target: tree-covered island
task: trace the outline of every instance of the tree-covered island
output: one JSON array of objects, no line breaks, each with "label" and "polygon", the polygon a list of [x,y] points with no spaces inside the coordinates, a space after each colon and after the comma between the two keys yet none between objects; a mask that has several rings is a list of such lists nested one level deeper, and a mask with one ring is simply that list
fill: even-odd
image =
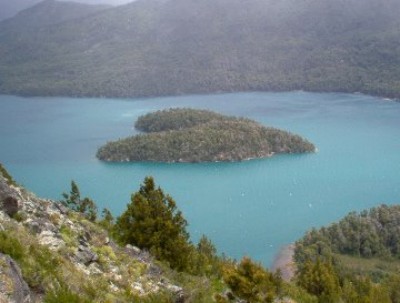
[{"label": "tree-covered island", "polygon": [[165,162],[205,162],[228,161],[239,161],[248,159],[269,157],[275,154],[288,153],[306,153],[315,151],[315,146],[304,138],[289,132],[270,127],[265,127],[258,123],[249,119],[226,116],[205,110],[183,109],[169,109],[147,114],[140,117],[135,124],[136,129],[141,130],[142,134],[110,142],[99,148],[97,156],[100,160],[114,162],[128,161],[133,162],[142,161]]}]

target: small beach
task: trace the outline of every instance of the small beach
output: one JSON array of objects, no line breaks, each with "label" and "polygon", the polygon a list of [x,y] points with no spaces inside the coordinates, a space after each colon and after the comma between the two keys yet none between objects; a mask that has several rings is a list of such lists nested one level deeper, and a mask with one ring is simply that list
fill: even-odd
[{"label": "small beach", "polygon": [[295,245],[293,244],[288,244],[290,245],[283,246],[280,250],[278,254],[276,256],[270,269],[274,272],[278,270],[280,270],[282,275],[283,280],[288,281],[289,281],[294,277],[295,271],[295,266],[293,258]]}]

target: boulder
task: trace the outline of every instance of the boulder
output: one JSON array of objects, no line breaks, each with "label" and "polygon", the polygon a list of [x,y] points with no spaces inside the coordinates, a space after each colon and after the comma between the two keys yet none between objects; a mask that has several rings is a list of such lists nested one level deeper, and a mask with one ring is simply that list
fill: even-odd
[{"label": "boulder", "polygon": [[58,237],[54,232],[47,230],[43,231],[42,231],[38,237],[39,238],[39,242],[41,245],[45,245],[49,247],[50,249],[55,250],[56,250],[61,246],[65,244],[63,240]]},{"label": "boulder", "polygon": [[87,266],[93,262],[97,262],[98,260],[98,255],[90,250],[88,247],[81,245],[79,245],[78,250],[75,255],[78,261],[78,262],[82,263]]},{"label": "boulder", "polygon": [[139,255],[141,253],[141,249],[136,246],[130,245],[132,244],[127,244],[125,248],[126,248],[127,251],[136,255]]},{"label": "boulder", "polygon": [[21,208],[20,198],[18,192],[13,188],[9,186],[3,178],[0,178],[0,210],[1,210],[11,217],[12,216],[16,214],[22,207]]}]

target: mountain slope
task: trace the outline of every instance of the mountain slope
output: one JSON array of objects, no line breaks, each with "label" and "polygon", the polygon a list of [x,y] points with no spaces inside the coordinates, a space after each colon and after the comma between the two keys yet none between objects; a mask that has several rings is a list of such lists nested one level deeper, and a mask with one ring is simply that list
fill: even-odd
[{"label": "mountain slope", "polygon": [[40,0],[16,0],[12,1],[4,0],[0,0],[0,21],[3,20],[10,18],[14,16],[20,11],[32,6],[40,2]]},{"label": "mountain slope", "polygon": [[0,172],[0,282],[0,301],[5,303],[24,302],[147,302],[147,298],[153,296],[160,301],[166,301],[169,293],[173,297],[182,292],[182,288],[170,283],[164,272],[148,253],[132,246],[120,247],[109,238],[106,230],[87,220],[78,213],[72,212],[58,202],[37,198],[31,193],[15,185],[9,185]]},{"label": "mountain slope", "polygon": [[52,0],[45,0],[36,5],[20,12],[12,19],[3,21],[1,25],[3,29],[13,31],[23,30],[42,27],[43,26],[48,26],[84,17],[110,7],[106,5],[92,5],[70,2],[60,2]]},{"label": "mountain slope", "polygon": [[[44,0],[0,0],[0,21],[13,17],[18,13],[39,3]],[[132,1],[126,0],[79,0],[74,2],[96,5],[100,4],[115,5],[119,5],[124,4]]]},{"label": "mountain slope", "polygon": [[306,0],[302,1],[284,0],[278,2],[270,0],[201,0],[142,0],[119,7],[113,8],[79,19],[50,26],[42,26],[38,32],[30,27],[15,29],[0,25],[0,47],[0,93],[38,95],[105,96],[124,97],[253,90],[284,90],[303,89],[313,91],[323,91],[362,92],[400,98],[400,23],[397,17],[400,12],[400,2],[392,0],[368,0],[361,2],[357,0]]}]

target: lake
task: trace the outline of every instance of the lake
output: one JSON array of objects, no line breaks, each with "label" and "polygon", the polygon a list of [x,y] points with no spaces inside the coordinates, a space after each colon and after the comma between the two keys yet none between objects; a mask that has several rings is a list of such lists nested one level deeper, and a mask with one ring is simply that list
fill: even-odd
[{"label": "lake", "polygon": [[[188,221],[191,238],[196,242],[204,233],[215,243],[219,251],[236,258],[247,255],[269,266],[280,248],[302,236],[308,229],[331,223],[353,210],[360,210],[384,203],[391,204],[400,202],[400,103],[364,95],[288,92],[284,93],[244,93],[135,99],[26,98],[11,96],[0,96],[0,160],[18,182],[42,197],[60,199],[62,192],[69,191],[71,180],[76,180],[81,190],[81,195],[93,198],[100,208],[107,207],[117,216],[124,210],[132,192],[136,191],[146,175],[154,176],[156,183],[174,198]],[[186,107],[208,109],[225,114],[248,117],[264,124],[284,129],[304,136],[318,147],[316,154],[276,156],[272,158],[235,163],[177,164],[143,163],[103,163],[94,158],[97,148],[108,141],[134,134],[133,124],[137,117],[148,112],[171,107]]]}]

